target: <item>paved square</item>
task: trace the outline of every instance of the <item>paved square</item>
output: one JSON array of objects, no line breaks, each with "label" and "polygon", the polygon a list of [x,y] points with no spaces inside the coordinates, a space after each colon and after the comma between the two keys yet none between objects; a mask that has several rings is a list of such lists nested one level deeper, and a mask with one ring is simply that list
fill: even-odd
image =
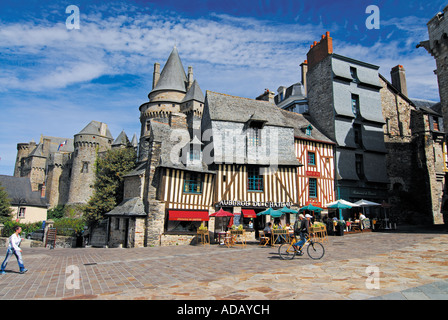
[{"label": "paved square", "polygon": [[[203,246],[182,246],[126,249],[87,248],[64,249],[23,248],[24,263],[30,272],[22,275],[18,273],[17,261],[10,259],[6,274],[0,277],[0,299],[148,299],[171,300],[175,299],[206,300],[224,299],[233,300],[347,299],[351,300],[370,299],[446,299],[448,294],[448,233],[445,229],[431,233],[413,232],[351,234],[340,237],[330,237],[330,244],[325,244],[326,254],[322,260],[313,261],[305,255],[290,261],[279,260],[276,247],[261,247],[253,243],[244,248],[229,248],[217,245]],[[0,254],[5,254],[5,248],[0,248]]]}]

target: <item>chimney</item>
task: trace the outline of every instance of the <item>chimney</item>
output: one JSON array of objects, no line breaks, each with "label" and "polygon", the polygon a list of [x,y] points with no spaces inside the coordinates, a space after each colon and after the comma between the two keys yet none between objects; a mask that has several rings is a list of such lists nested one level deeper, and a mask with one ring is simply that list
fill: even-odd
[{"label": "chimney", "polygon": [[265,92],[256,98],[256,100],[263,101],[269,101],[271,103],[275,104],[274,97],[275,99],[275,93],[269,90],[270,89],[265,89]]},{"label": "chimney", "polygon": [[188,84],[187,91],[191,87],[194,81],[193,72],[193,68],[194,67],[190,66],[188,68]]},{"label": "chimney", "polygon": [[333,44],[332,39],[330,36],[330,32],[327,31],[325,35],[322,35],[321,39],[317,44],[316,40],[310,47],[310,49],[307,55],[308,68],[311,70],[313,67],[323,60],[329,55],[333,53]]},{"label": "chimney", "polygon": [[44,138],[42,144],[42,152],[43,156],[48,157],[50,153],[50,150],[51,140],[52,139]]},{"label": "chimney", "polygon": [[305,95],[307,95],[307,84],[306,77],[308,69],[308,61],[306,60],[299,66],[301,66],[301,70],[302,84],[304,88]]},{"label": "chimney", "polygon": [[40,193],[41,198],[45,198],[46,196],[46,187],[44,183],[41,188],[41,195]]},{"label": "chimney", "polygon": [[159,63],[155,63],[154,66],[153,80],[153,84],[152,88],[153,90],[156,86],[159,80],[160,76],[160,65]]},{"label": "chimney", "polygon": [[391,75],[392,85],[402,93],[403,95],[408,96],[406,81],[405,68],[401,65],[397,65],[391,69]]},{"label": "chimney", "polygon": [[100,135],[102,136],[106,136],[107,134],[107,124],[101,122],[100,125]]}]

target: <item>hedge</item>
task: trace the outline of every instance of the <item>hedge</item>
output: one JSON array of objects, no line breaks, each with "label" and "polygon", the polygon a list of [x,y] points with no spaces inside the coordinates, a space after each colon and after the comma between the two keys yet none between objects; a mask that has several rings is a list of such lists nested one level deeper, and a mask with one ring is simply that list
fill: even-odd
[{"label": "hedge", "polygon": [[24,238],[27,234],[39,229],[42,227],[42,222],[28,223],[20,223],[15,221],[9,220],[4,220],[1,222],[5,225],[4,226],[1,236],[6,237],[8,237],[14,233],[14,227],[19,225],[22,229],[21,237]]}]

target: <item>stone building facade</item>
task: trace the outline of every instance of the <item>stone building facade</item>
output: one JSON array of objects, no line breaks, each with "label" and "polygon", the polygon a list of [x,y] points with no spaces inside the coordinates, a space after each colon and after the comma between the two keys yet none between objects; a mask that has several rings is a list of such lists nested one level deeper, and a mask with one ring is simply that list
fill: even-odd
[{"label": "stone building facade", "polygon": [[448,12],[448,5],[442,10],[444,11],[438,13],[427,23],[429,38],[430,40],[422,41],[416,47],[424,47],[434,58],[436,62],[437,70],[433,71],[437,74],[441,107],[441,112],[444,118],[444,131],[448,133]]},{"label": "stone building facade", "polygon": [[442,115],[436,111],[437,105],[431,102],[407,98],[405,70],[403,66],[399,65],[391,70],[391,83],[380,74],[380,81],[382,85],[381,94],[381,103],[386,124],[384,128],[384,137],[387,150],[387,168],[390,181],[389,188],[389,198],[392,213],[399,218],[401,222],[416,224],[440,224],[444,222],[443,215],[443,204],[446,200],[445,184],[447,168],[445,133],[443,127]]},{"label": "stone building facade", "polygon": [[387,151],[384,144],[383,127],[385,123],[382,113],[380,91],[381,87],[378,72],[380,67],[333,53],[332,39],[328,31],[320,41],[313,44],[307,54],[307,69],[306,73],[308,112],[319,130],[336,142],[336,183],[338,197],[351,201],[366,199],[377,202],[387,201],[387,188],[388,180],[386,164],[386,155]]},{"label": "stone building facade", "polygon": [[[339,198],[355,201],[363,198],[382,203],[385,208],[390,208],[390,213],[402,223],[424,224],[429,223],[440,224],[443,220],[443,214],[447,209],[445,176],[446,170],[446,149],[440,103],[408,98],[405,69],[399,64],[390,71],[391,82],[377,72],[378,67],[333,53],[332,39],[327,32],[320,41],[313,44],[308,52],[307,59],[301,65],[302,81],[289,87],[280,86],[274,100],[278,107],[309,116],[316,126],[337,142],[336,173]],[[357,156],[363,155],[365,174],[361,180],[358,173],[358,163],[348,159],[353,153]],[[381,181],[368,181],[378,175]],[[359,113],[354,109],[359,103]],[[353,95],[357,96],[356,102],[352,99]],[[308,88],[304,94],[303,87]]]}]

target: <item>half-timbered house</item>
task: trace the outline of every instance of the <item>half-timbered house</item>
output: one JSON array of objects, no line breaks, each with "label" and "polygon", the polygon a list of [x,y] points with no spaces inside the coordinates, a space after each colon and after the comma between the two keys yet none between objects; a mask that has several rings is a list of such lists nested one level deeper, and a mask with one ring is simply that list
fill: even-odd
[{"label": "half-timbered house", "polygon": [[[333,143],[316,129],[304,116],[279,109],[274,103],[238,97],[207,91],[205,98],[193,76],[191,67],[187,78],[175,47],[161,74],[159,64],[155,64],[153,88],[149,95],[150,101],[140,106],[142,127],[137,168],[125,177],[124,201],[109,213],[109,246],[136,246],[188,244],[192,242],[200,225],[206,224],[212,233],[228,227],[228,220],[209,218],[211,214],[222,208],[234,214],[233,224],[242,224],[254,238],[270,217],[260,217],[256,214],[271,207],[277,209],[288,207],[298,208],[307,202],[326,202],[334,199],[333,150]],[[308,162],[314,152],[314,163]],[[288,222],[290,218],[286,215],[283,222]]]}]

